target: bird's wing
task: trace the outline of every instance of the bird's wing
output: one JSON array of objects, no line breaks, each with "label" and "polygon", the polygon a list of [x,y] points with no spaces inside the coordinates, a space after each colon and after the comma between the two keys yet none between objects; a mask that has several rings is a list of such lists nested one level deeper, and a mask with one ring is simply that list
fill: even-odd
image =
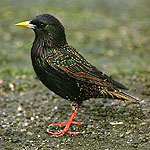
[{"label": "bird's wing", "polygon": [[127,89],[125,86],[118,82],[114,80],[110,77],[100,71],[95,67],[88,62],[74,49],[72,47],[71,52],[69,50],[69,53],[66,53],[66,51],[61,53],[63,55],[56,55],[58,56],[52,59],[48,58],[47,60],[48,64],[52,66],[52,67],[60,72],[65,73],[66,73],[71,77],[77,80],[94,84],[99,85],[105,87],[118,88],[123,89]]}]

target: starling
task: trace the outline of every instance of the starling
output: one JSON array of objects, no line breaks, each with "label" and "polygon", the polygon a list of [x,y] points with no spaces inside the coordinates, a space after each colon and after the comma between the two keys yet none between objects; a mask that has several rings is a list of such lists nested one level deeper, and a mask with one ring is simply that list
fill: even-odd
[{"label": "starling", "polygon": [[30,28],[34,30],[35,34],[35,38],[32,46],[31,53],[32,64],[35,72],[40,81],[49,89],[58,95],[63,98],[71,101],[73,112],[69,120],[61,123],[50,124],[50,126],[57,126],[64,127],[64,129],[58,132],[51,132],[48,130],[46,131],[54,136],[61,136],[65,133],[74,134],[78,134],[78,132],[69,131],[69,125],[74,124],[81,125],[82,123],[73,120],[84,100],[87,100],[91,98],[109,98],[114,99],[127,100],[133,102],[138,102],[138,99],[122,91],[123,90],[127,90],[127,88],[123,85],[105,74],[92,65],[71,46],[67,42],[64,28],[58,19],[53,16],[49,14],[41,14],[32,20],[23,22],[16,24],[16,26],[21,26]]}]

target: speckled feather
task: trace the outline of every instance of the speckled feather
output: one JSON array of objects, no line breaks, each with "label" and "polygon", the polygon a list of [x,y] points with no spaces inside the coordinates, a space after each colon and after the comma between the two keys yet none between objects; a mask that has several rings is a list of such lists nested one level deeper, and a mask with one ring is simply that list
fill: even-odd
[{"label": "speckled feather", "polygon": [[[54,17],[50,15],[41,15],[30,22],[37,25],[37,29],[34,29],[36,36],[32,47],[31,56],[34,69],[37,75],[44,85],[51,90],[60,96],[66,99],[73,101],[77,103],[82,103],[82,101],[92,98],[111,98],[116,99],[127,100],[137,102],[137,99],[130,95],[120,90],[121,89],[127,89],[126,87],[100,71],[92,65],[72,47],[67,43],[65,36],[65,32],[63,27],[59,21]],[[40,27],[40,23],[45,24],[45,27]],[[49,28],[50,29],[46,29],[48,24]]]}]

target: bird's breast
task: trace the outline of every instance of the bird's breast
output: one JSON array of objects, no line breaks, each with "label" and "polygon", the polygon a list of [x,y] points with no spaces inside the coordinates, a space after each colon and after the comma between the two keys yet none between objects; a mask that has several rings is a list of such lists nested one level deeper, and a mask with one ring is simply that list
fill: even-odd
[{"label": "bird's breast", "polygon": [[59,71],[55,69],[49,64],[40,57],[33,57],[32,55],[32,62],[34,70],[37,76],[42,83],[49,89],[61,97],[67,99],[74,101],[78,100],[79,92],[80,92],[75,79],[72,78],[67,75],[69,74],[59,72]]}]

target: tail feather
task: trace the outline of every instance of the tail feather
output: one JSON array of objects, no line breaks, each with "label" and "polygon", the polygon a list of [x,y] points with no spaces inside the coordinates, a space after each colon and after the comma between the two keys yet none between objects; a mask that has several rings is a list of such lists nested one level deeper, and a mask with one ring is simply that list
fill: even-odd
[{"label": "tail feather", "polygon": [[114,96],[118,99],[127,100],[135,103],[139,103],[139,99],[136,98],[127,93],[120,90],[116,90],[112,91],[107,91],[109,94]]}]

